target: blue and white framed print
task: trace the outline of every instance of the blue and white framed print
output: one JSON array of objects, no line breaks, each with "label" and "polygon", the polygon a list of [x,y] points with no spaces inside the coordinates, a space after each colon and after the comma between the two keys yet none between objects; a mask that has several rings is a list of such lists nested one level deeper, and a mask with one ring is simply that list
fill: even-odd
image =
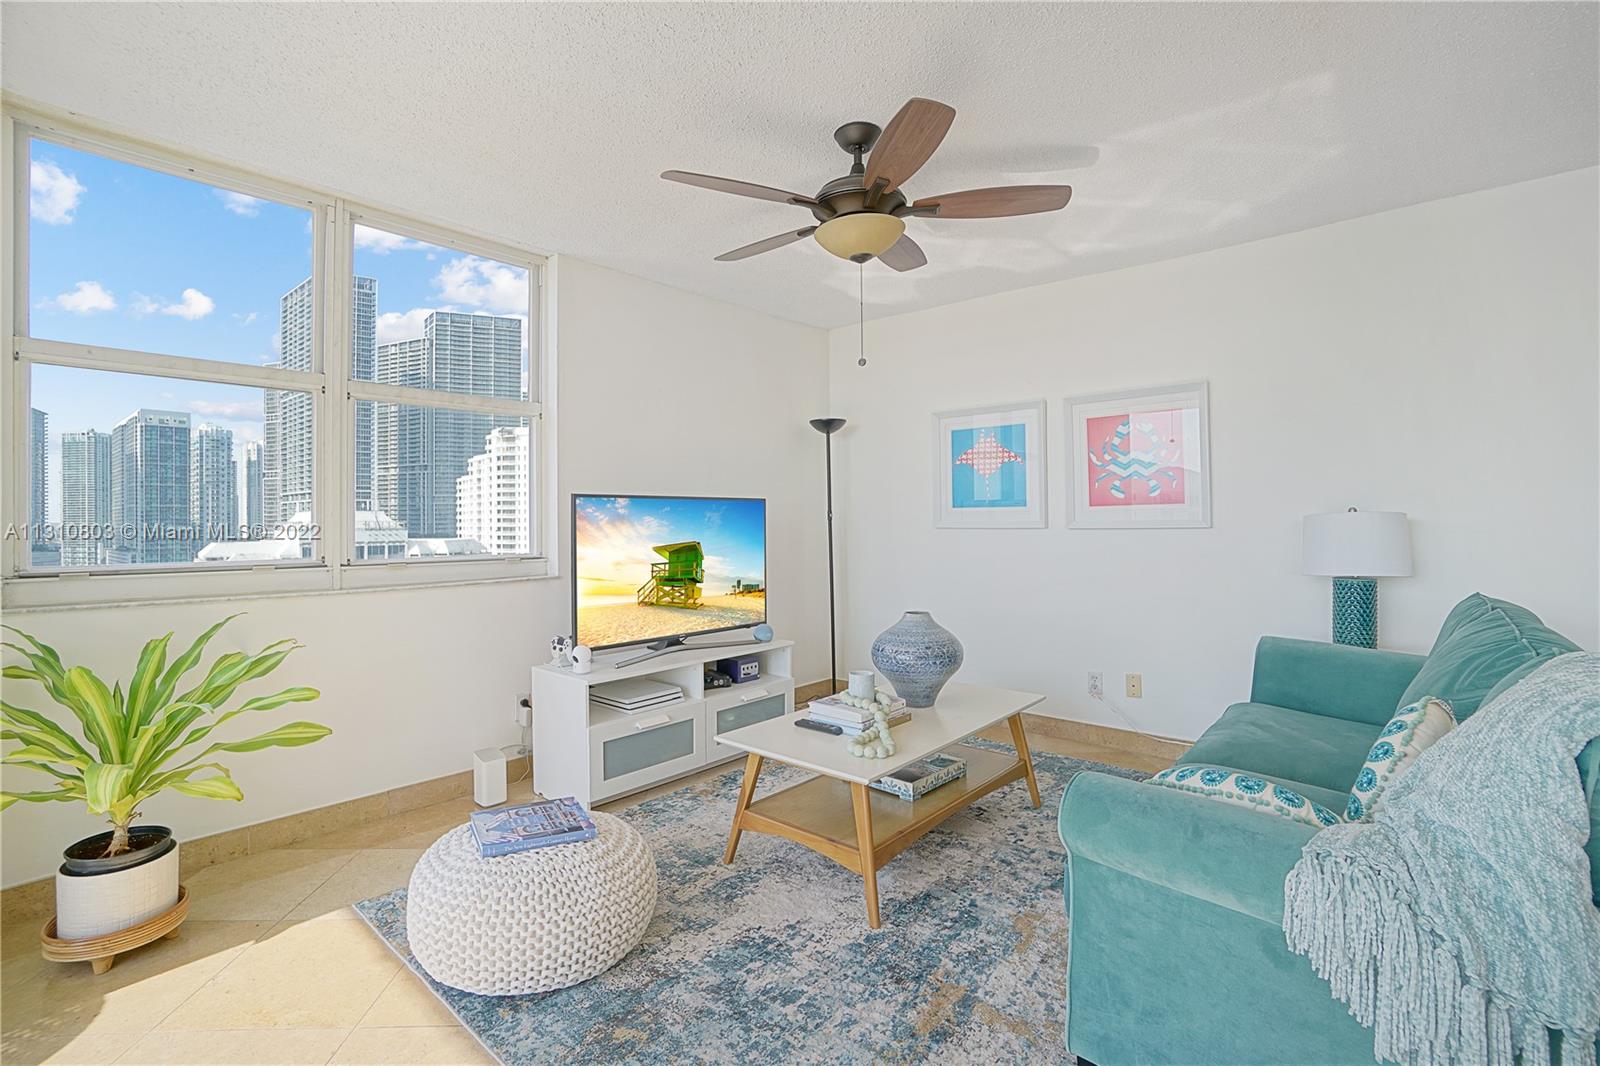
[{"label": "blue and white framed print", "polygon": [[935,525],[940,528],[1041,528],[1047,526],[1046,491],[1046,401],[1039,401],[936,413],[934,417],[934,457]]}]

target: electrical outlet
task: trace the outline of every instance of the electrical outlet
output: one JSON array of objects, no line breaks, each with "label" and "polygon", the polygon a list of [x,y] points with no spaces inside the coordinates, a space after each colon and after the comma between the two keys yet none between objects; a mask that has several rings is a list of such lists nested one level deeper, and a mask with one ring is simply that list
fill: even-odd
[{"label": "electrical outlet", "polygon": [[514,709],[514,722],[525,729],[531,727],[531,698],[525,695],[519,697]]},{"label": "electrical outlet", "polygon": [[1104,699],[1103,673],[1099,671],[1093,671],[1088,674],[1088,694],[1091,698],[1099,700]]},{"label": "electrical outlet", "polygon": [[1125,693],[1128,698],[1137,699],[1142,698],[1142,675],[1137,673],[1130,673],[1125,675]]}]

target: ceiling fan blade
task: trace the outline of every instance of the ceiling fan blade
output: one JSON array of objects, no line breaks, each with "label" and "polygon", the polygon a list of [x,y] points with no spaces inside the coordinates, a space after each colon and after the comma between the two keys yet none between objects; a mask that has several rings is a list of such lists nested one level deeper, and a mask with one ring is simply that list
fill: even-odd
[{"label": "ceiling fan blade", "polygon": [[880,261],[897,271],[904,272],[926,265],[927,261],[925,254],[918,244],[907,235],[902,235],[893,246],[877,257]]},{"label": "ceiling fan blade", "polygon": [[677,170],[666,170],[660,176],[664,179],[721,192],[778,202],[807,206],[814,205],[817,201],[809,196],[752,183],[715,176]]},{"label": "ceiling fan blade", "polygon": [[715,261],[727,262],[740,260],[788,245],[812,234],[818,227],[812,226],[795,231],[774,236],[743,246],[715,257]]},{"label": "ceiling fan blade", "polygon": [[1025,185],[976,189],[923,198],[914,202],[909,211],[935,218],[966,219],[1008,217],[1058,210],[1066,206],[1071,196],[1071,187],[1063,185]]},{"label": "ceiling fan blade", "polygon": [[925,98],[911,98],[888,124],[870,155],[865,174],[865,186],[870,192],[879,181],[884,184],[876,196],[892,191],[914,175],[927,161],[943,140],[955,117],[955,110],[947,105]]}]

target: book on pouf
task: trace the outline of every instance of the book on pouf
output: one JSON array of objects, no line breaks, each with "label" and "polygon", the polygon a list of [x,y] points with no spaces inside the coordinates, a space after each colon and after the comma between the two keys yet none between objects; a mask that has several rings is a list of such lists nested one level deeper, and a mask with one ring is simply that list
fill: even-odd
[{"label": "book on pouf", "polygon": [[494,857],[539,848],[593,840],[598,830],[584,808],[573,796],[554,800],[538,801],[471,813],[469,821],[482,857]]},{"label": "book on pouf", "polygon": [[914,801],[939,787],[965,775],[966,769],[964,760],[941,752],[913,763],[891,774],[872,781],[869,786],[877,790],[898,796],[903,799]]}]

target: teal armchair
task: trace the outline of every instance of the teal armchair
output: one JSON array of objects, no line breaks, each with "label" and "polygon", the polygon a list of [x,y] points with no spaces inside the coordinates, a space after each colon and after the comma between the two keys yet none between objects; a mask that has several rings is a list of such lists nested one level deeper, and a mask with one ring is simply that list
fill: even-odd
[{"label": "teal armchair", "polygon": [[[1288,951],[1281,926],[1284,879],[1316,829],[1272,814],[1088,771],[1071,780],[1060,807],[1059,831],[1067,853],[1065,884],[1070,927],[1066,1043],[1072,1053],[1099,1066],[1134,1064],[1300,1064],[1368,1066],[1374,1061],[1372,1034],[1353,1019],[1305,959]],[[1230,706],[1177,763],[1217,766],[1266,776],[1342,813],[1351,785],[1373,743],[1420,675],[1431,692],[1475,709],[1504,681],[1511,684],[1549,656],[1576,648],[1524,610],[1476,595],[1455,608],[1429,657],[1266,636],[1258,644],[1250,701]],[[1595,829],[1588,844],[1598,903],[1600,894],[1600,741],[1578,758]],[[1485,631],[1508,619],[1512,629],[1500,643],[1486,642]],[[1479,656],[1463,655],[1458,628],[1478,646]]]}]

